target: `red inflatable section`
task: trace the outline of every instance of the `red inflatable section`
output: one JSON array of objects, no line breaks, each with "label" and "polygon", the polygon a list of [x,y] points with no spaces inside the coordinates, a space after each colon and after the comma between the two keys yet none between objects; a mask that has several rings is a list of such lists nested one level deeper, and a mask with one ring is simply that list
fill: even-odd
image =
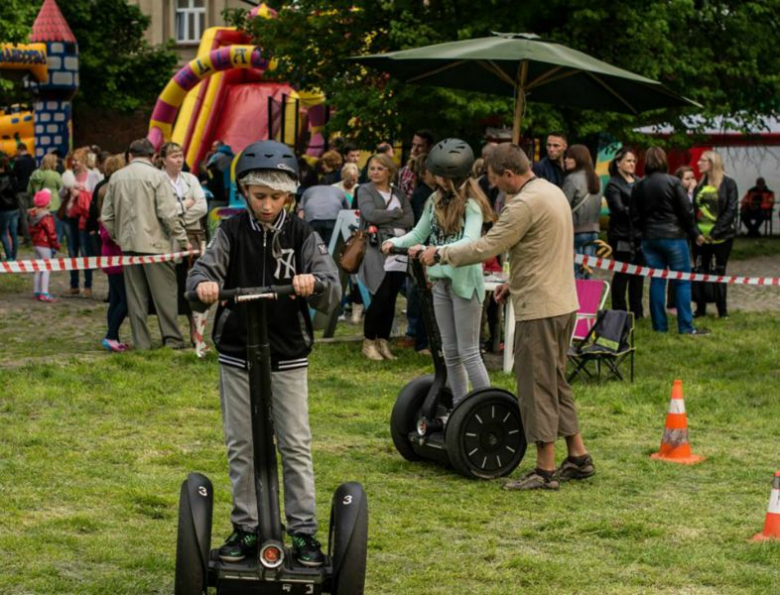
[{"label": "red inflatable section", "polygon": [[267,83],[236,84],[228,86],[221,105],[221,111],[216,121],[216,125],[212,131],[207,132],[201,146],[210,148],[212,141],[218,139],[229,145],[237,152],[258,139],[269,138],[269,97],[279,103],[284,95],[289,95],[294,91],[290,85],[283,83]]}]

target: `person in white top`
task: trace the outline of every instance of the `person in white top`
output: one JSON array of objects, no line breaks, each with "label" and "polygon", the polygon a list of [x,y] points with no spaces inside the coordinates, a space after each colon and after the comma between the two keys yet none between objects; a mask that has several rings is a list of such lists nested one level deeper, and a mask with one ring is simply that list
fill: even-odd
[{"label": "person in white top", "polygon": [[[179,204],[180,214],[189,242],[193,249],[199,250],[201,254],[205,251],[206,237],[202,221],[207,212],[207,203],[204,192],[198,180],[194,175],[183,171],[184,158],[181,146],[173,141],[162,145],[159,151],[160,166],[166,174]],[[207,312],[201,313],[193,312],[183,294],[188,272],[198,256],[191,256],[177,264],[178,306],[179,312],[187,315],[190,325],[191,342],[200,358],[209,350],[204,340]]]},{"label": "person in white top", "polygon": [[358,166],[354,163],[348,162],[341,168],[341,180],[338,182],[332,185],[344,191],[351,205],[354,199],[354,196],[358,186],[359,170]]}]

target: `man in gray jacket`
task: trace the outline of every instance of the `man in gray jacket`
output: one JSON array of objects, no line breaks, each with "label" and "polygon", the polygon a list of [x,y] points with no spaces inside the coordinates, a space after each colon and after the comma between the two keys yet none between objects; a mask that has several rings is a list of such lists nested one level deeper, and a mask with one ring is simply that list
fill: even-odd
[{"label": "man in gray jacket", "polygon": [[[164,173],[152,164],[151,159],[154,154],[154,147],[146,138],[132,142],[129,150],[130,164],[111,176],[101,212],[101,219],[109,234],[120,247],[125,255],[152,255],[169,253],[172,248],[187,249],[188,244],[185,230],[179,215],[178,202]],[[151,349],[151,341],[147,321],[150,294],[156,310],[164,345],[178,350],[185,346],[177,320],[177,285],[174,261],[161,263],[130,266],[124,269],[128,307],[134,347],[138,349]]]}]

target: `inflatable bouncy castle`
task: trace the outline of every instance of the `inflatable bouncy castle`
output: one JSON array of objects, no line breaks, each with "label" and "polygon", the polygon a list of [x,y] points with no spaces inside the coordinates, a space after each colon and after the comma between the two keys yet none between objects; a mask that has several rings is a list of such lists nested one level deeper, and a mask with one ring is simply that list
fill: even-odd
[{"label": "inflatable bouncy castle", "polygon": [[10,155],[15,155],[17,143],[24,143],[30,153],[39,160],[47,153],[57,149],[63,156],[71,149],[72,128],[71,101],[79,87],[79,69],[78,46],[73,34],[54,0],[45,0],[33,25],[29,44],[0,44],[0,69],[29,74],[34,81],[30,85],[38,90],[33,112],[22,111],[9,113],[0,112],[0,150]]},{"label": "inflatable bouncy castle", "polygon": [[[171,80],[160,95],[152,114],[148,137],[157,148],[169,139],[182,145],[188,165],[194,172],[209,151],[214,140],[221,140],[237,154],[252,142],[271,138],[293,145],[297,144],[296,130],[308,135],[307,155],[317,157],[325,150],[323,132],[326,114],[322,93],[298,91],[286,83],[273,80],[275,62],[266,60],[262,48],[252,45],[249,36],[234,28],[215,27],[206,30],[202,38],[197,57],[181,69]],[[249,18],[271,18],[277,13],[263,4],[253,9]],[[274,126],[274,119],[283,121]]]}]

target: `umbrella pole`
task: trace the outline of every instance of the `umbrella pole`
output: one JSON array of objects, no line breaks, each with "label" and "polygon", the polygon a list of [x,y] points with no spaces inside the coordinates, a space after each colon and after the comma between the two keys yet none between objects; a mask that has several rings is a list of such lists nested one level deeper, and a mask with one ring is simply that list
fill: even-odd
[{"label": "umbrella pole", "polygon": [[518,67],[517,79],[515,91],[515,100],[512,137],[512,142],[519,145],[522,121],[525,105],[525,91],[528,68],[528,61],[522,61]]}]

